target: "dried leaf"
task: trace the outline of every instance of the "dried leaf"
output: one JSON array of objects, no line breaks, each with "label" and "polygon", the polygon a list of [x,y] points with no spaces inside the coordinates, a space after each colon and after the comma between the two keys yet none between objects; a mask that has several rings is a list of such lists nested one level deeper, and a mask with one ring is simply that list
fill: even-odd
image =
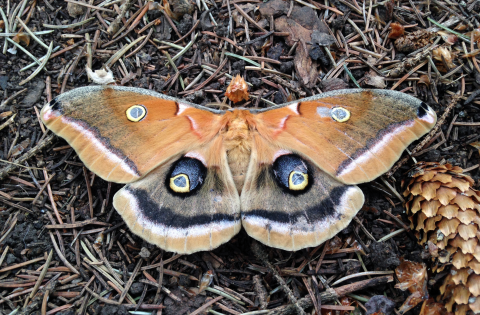
[{"label": "dried leaf", "polygon": [[400,288],[404,290],[408,289],[411,293],[418,292],[422,293],[423,295],[426,294],[427,268],[426,270],[426,264],[414,262],[406,260],[403,260],[399,266],[395,270],[397,277],[400,282],[400,284],[395,285],[396,288]]},{"label": "dried leaf", "polygon": [[0,20],[0,29],[2,29],[3,30],[5,26],[5,22],[2,20]]},{"label": "dried leaf", "polygon": [[453,55],[450,47],[442,46],[437,48],[432,51],[432,54],[435,60],[441,61],[445,62],[447,67],[450,69],[455,67],[455,65],[453,62]]},{"label": "dried leaf", "polygon": [[134,73],[131,71],[122,79],[120,84],[123,85],[124,85],[128,82],[133,79],[135,79],[136,75],[136,73]]},{"label": "dried leaf", "polygon": [[476,141],[478,142],[473,142],[468,145],[470,145],[477,149],[479,152],[480,155],[480,141]]},{"label": "dried leaf", "polygon": [[446,32],[442,31],[438,31],[440,32],[437,32],[448,45],[452,45],[458,42],[458,38],[456,35]]},{"label": "dried leaf", "polygon": [[17,43],[19,43],[21,42],[25,44],[25,46],[28,46],[30,42],[30,36],[26,33],[20,32],[22,33],[18,33],[11,39]]},{"label": "dried leaf", "polygon": [[431,82],[429,76],[424,74],[425,75],[421,75],[418,82],[416,83],[419,84],[424,84],[428,86],[430,86]]},{"label": "dried leaf", "polygon": [[387,38],[396,39],[404,35],[405,31],[404,27],[400,24],[395,22],[390,24],[391,30]]},{"label": "dried leaf", "polygon": [[111,83],[115,82],[115,81],[113,77],[113,72],[107,67],[105,71],[105,69],[95,70],[95,72],[93,72],[87,65],[86,67],[86,71],[89,78],[94,82],[98,84],[102,84],[102,85]]},{"label": "dried leaf", "polygon": [[245,100],[245,101],[249,99],[248,86],[244,79],[239,75],[232,79],[232,80],[227,88],[225,95],[226,96],[233,102],[236,103]]},{"label": "dried leaf", "polygon": [[[294,59],[295,70],[300,78],[301,83],[308,88],[314,87],[318,76],[317,63],[310,58],[309,53],[312,45],[308,44],[312,42],[312,35],[316,30],[321,32],[320,21],[314,14],[315,13],[305,10],[305,8],[313,11],[313,9],[306,7],[302,9],[294,10],[293,11],[290,19],[283,15],[275,20],[275,31],[289,33],[289,36],[285,38],[285,41],[288,46],[292,46],[296,43],[298,43]],[[312,18],[310,13],[313,13],[313,17]],[[302,14],[304,15],[302,20]]]},{"label": "dried leaf", "polygon": [[212,283],[213,279],[213,271],[209,270],[205,273],[204,273],[200,281],[199,289],[198,293],[200,293],[202,292]]},{"label": "dried leaf", "polygon": [[176,19],[174,14],[168,1],[167,0],[163,0],[163,8],[165,13],[171,18]]},{"label": "dried leaf", "polygon": [[386,85],[384,78],[378,75],[373,71],[370,71],[369,73],[365,75],[365,79],[364,82],[368,85],[381,89],[383,89],[387,86]]},{"label": "dried leaf", "polygon": [[463,31],[468,29],[470,27],[466,24],[462,23],[458,24],[454,29],[454,30],[459,31]]}]

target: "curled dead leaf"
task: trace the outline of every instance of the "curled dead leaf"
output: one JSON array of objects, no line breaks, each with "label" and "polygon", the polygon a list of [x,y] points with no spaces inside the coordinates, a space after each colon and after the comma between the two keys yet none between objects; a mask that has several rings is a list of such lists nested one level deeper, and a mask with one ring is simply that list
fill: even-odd
[{"label": "curled dead leaf", "polygon": [[163,8],[166,14],[170,17],[175,19],[175,14],[174,14],[168,1],[167,0],[163,0]]},{"label": "curled dead leaf", "polygon": [[25,44],[25,46],[28,46],[30,42],[30,36],[26,33],[20,32],[22,33],[18,33],[11,39],[17,43],[19,43],[21,42]]},{"label": "curled dead leaf", "polygon": [[387,86],[386,85],[384,78],[378,75],[373,71],[370,71],[369,73],[365,75],[365,79],[364,82],[368,85],[381,89],[383,89]]},{"label": "curled dead leaf", "polygon": [[475,142],[470,143],[470,145],[477,149],[479,152],[480,155],[480,141],[477,141]]},{"label": "curled dead leaf", "polygon": [[445,43],[449,45],[454,45],[457,41],[458,43],[458,38],[456,35],[446,32],[442,31],[438,31],[440,32],[437,32],[442,38],[445,42]]},{"label": "curled dead leaf", "polygon": [[212,283],[213,279],[213,271],[209,270],[205,273],[204,273],[200,281],[199,289],[197,294],[201,293],[202,292]]},{"label": "curled dead leaf", "polygon": [[108,67],[105,69],[95,70],[95,72],[93,72],[87,65],[86,67],[86,71],[89,78],[94,82],[98,84],[107,84],[115,82],[114,78],[113,77],[113,73]]},{"label": "curled dead leaf", "polygon": [[454,30],[459,31],[463,31],[468,29],[470,27],[466,24],[464,24],[463,22],[459,24],[454,28]]},{"label": "curled dead leaf", "polygon": [[2,20],[0,20],[0,29],[2,29],[2,31],[5,27],[5,22]]},{"label": "curled dead leaf", "polygon": [[417,84],[424,84],[428,86],[430,86],[430,82],[431,83],[429,76],[428,78],[428,75],[424,74],[425,75],[421,75]]},{"label": "curled dead leaf", "polygon": [[392,23],[390,24],[391,30],[389,34],[387,38],[396,39],[404,35],[405,31],[404,27],[400,24],[398,23]]},{"label": "curled dead leaf", "polygon": [[243,100],[249,100],[248,86],[244,79],[239,75],[232,79],[232,80],[227,88],[225,95],[226,96],[233,102],[235,103],[239,102]]},{"label": "curled dead leaf", "polygon": [[455,65],[453,61],[454,56],[453,55],[450,47],[442,46],[437,48],[432,51],[432,54],[435,60],[442,61],[444,61],[447,67],[450,69],[455,67]]}]

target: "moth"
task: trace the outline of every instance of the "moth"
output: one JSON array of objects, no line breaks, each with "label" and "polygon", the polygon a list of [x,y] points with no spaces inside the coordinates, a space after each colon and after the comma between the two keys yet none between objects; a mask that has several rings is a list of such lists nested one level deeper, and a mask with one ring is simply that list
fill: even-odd
[{"label": "moth", "polygon": [[436,124],[436,114],[428,105],[413,97],[399,92],[386,90],[336,90],[266,109],[242,108],[215,110],[144,89],[115,86],[90,86],[75,89],[60,95],[44,106],[40,116],[47,127],[68,142],[88,168],[106,181],[127,184],[113,197],[113,205],[134,233],[168,251],[186,254],[215,248],[231,239],[243,227],[250,236],[269,246],[291,251],[319,245],[346,227],[364,203],[364,195],[356,185],[373,180],[390,169],[408,145],[428,132]]}]

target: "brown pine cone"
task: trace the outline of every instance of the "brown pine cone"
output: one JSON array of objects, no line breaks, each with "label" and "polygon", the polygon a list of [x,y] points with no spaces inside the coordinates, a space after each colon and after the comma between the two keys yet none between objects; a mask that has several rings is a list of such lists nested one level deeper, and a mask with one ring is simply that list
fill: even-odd
[{"label": "brown pine cone", "polygon": [[433,262],[432,272],[442,272],[445,267],[451,265],[451,269],[440,288],[441,295],[438,299],[444,302],[448,312],[454,311],[456,315],[462,315],[471,310],[475,313],[480,313],[480,229],[480,193],[472,188],[474,181],[471,177],[465,175],[460,167],[447,164],[443,165],[433,162],[429,163],[423,162],[417,164],[409,174],[410,179],[403,183],[406,188],[403,195],[408,198],[406,206],[412,228],[416,233],[420,244],[427,246]]}]

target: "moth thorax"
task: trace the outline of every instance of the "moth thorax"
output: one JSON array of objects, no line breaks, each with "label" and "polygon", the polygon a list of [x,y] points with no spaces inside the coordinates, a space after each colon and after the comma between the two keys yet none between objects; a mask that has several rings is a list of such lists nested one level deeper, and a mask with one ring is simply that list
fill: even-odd
[{"label": "moth thorax", "polygon": [[236,117],[229,122],[223,136],[224,143],[227,154],[228,162],[237,189],[240,193],[242,188],[250,159],[252,144],[252,140],[249,126],[246,120],[241,117]]}]

